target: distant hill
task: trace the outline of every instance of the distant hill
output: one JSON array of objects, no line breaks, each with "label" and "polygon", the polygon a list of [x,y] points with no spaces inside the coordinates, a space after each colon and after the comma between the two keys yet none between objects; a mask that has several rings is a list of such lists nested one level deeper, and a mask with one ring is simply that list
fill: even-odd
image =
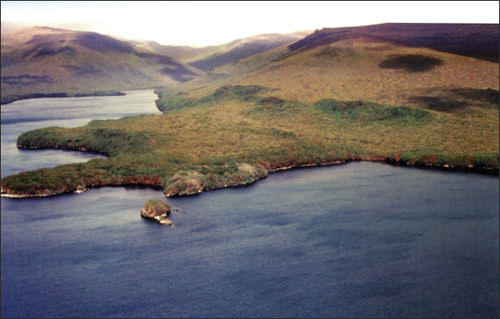
[{"label": "distant hill", "polygon": [[222,46],[210,46],[198,48],[199,47],[184,46],[166,45],[162,45],[154,41],[131,41],[138,49],[147,50],[152,52],[158,54],[169,56],[183,62],[195,61],[199,59],[202,59],[211,54],[213,54],[220,50]]},{"label": "distant hill", "polygon": [[137,48],[143,48],[159,54],[170,56],[178,60],[189,64],[194,67],[204,71],[208,71],[227,64],[233,63],[250,56],[271,50],[285,44],[289,44],[302,38],[310,33],[309,31],[302,31],[289,34],[264,34],[235,40],[222,45],[212,46],[197,48],[186,46],[165,46],[152,41],[136,42]]},{"label": "distant hill", "polygon": [[413,47],[424,47],[436,50],[498,62],[499,54],[499,28],[498,24],[429,24],[407,23],[387,23],[389,24],[372,25],[359,27],[337,28],[327,28],[317,31],[310,35],[294,43],[289,46],[291,50],[295,51],[303,49],[311,49],[318,46],[331,44],[343,40],[361,38],[368,40],[395,44]]},{"label": "distant hill", "polygon": [[277,34],[270,34],[262,35],[236,40],[225,45],[221,49],[207,57],[190,63],[192,66],[205,71],[210,71],[217,67],[236,62],[247,57],[257,54],[268,51],[301,38],[308,33],[304,32],[299,32],[292,34],[285,35]]},{"label": "distant hill", "polygon": [[189,80],[203,72],[172,58],[136,48],[131,43],[93,32],[82,32],[42,27],[33,27],[21,30],[2,33],[1,44],[1,73],[2,97],[9,95],[20,95],[36,93],[75,92],[89,92],[93,91],[162,86]]},{"label": "distant hill", "polygon": [[37,96],[41,94],[59,94],[63,93],[76,94],[100,91],[150,87],[169,86],[191,80],[217,67],[233,63],[253,55],[265,52],[300,39],[310,32],[299,32],[291,34],[266,34],[240,39],[221,45],[198,48],[183,46],[165,46],[152,41],[135,41],[119,39],[93,32],[74,31],[47,27],[31,27],[19,30],[13,27],[13,31],[2,33],[1,48],[2,102],[14,100],[16,96]]}]

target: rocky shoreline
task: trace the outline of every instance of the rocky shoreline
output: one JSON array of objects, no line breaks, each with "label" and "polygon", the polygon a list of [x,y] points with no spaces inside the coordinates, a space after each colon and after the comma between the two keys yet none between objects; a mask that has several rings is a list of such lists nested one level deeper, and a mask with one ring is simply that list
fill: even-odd
[{"label": "rocky shoreline", "polygon": [[240,175],[236,175],[230,178],[222,179],[210,185],[205,176],[196,171],[186,172],[181,172],[176,174],[163,184],[162,178],[158,176],[151,177],[147,176],[127,177],[125,178],[117,177],[110,181],[95,181],[89,184],[83,185],[78,185],[75,189],[63,188],[56,190],[37,190],[36,193],[21,193],[10,190],[7,186],[1,185],[1,196],[11,198],[47,197],[70,193],[81,193],[90,189],[104,186],[123,187],[131,186],[142,187],[150,187],[158,189],[162,189],[166,197],[188,196],[203,193],[201,192],[230,187],[243,187],[254,183],[263,178],[267,177],[269,173],[273,173],[298,168],[339,165],[354,161],[361,161],[378,162],[403,167],[409,167],[450,171],[475,173],[494,176],[498,176],[499,172],[498,168],[485,166],[471,165],[464,166],[451,163],[422,163],[415,161],[402,161],[397,158],[386,156],[352,156],[351,158],[334,160],[320,163],[306,163],[277,167],[265,167],[261,165],[252,165],[241,162],[238,166],[240,173],[245,173],[246,178],[242,179]]},{"label": "rocky shoreline", "polygon": [[71,147],[63,146],[53,143],[46,145],[41,145],[41,144],[33,146],[29,145],[24,145],[19,143],[19,142],[15,145],[18,149],[33,150],[59,150],[66,151],[81,152],[110,157],[110,155],[104,152],[90,148],[89,148],[82,146],[75,146]]}]

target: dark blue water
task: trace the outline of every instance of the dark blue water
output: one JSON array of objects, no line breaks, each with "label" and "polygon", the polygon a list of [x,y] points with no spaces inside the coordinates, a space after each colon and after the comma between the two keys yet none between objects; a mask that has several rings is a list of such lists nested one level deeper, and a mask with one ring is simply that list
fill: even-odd
[{"label": "dark blue water", "polygon": [[160,226],[141,219],[139,213],[144,201],[150,198],[164,199],[161,192],[144,189],[102,188],[77,195],[67,195],[50,198],[16,200],[2,197],[1,252],[1,309],[2,317],[389,317],[496,318],[499,314],[499,179],[480,175],[402,168],[372,163],[351,163],[340,166],[303,169],[277,173],[249,187],[214,191],[193,197],[167,199],[172,205],[182,207],[187,213],[170,215],[175,227]]}]

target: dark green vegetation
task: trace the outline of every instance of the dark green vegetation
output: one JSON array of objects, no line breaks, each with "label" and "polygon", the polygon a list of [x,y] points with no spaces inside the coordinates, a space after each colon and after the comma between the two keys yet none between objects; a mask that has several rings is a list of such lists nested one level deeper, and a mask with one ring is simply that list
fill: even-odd
[{"label": "dark green vegetation", "polygon": [[360,101],[341,102],[331,99],[326,99],[313,104],[330,115],[340,119],[362,121],[367,124],[377,122],[393,126],[406,125],[415,125],[427,123],[432,119],[430,113],[424,110],[415,108],[410,108],[405,106],[397,107],[391,107]]},{"label": "dark green vegetation", "polygon": [[163,112],[169,112],[197,106],[202,106],[213,105],[224,100],[230,99],[241,98],[248,100],[256,99],[255,94],[263,90],[265,87],[257,86],[244,86],[238,85],[234,86],[228,85],[219,88],[212,94],[196,99],[190,98],[181,92],[173,93],[166,90],[158,90],[155,92],[159,95],[159,99],[156,102],[158,109]]},{"label": "dark green vegetation", "polygon": [[422,72],[430,70],[434,67],[442,64],[442,60],[427,56],[423,55],[395,55],[389,57],[378,65],[383,68],[403,69],[409,72]]},{"label": "dark green vegetation", "polygon": [[191,81],[155,91],[160,95],[156,105],[165,114],[123,118],[118,120],[94,121],[85,126],[71,129],[48,128],[25,133],[18,138],[19,148],[55,148],[85,150],[107,154],[109,158],[24,173],[2,179],[2,193],[21,196],[48,195],[105,185],[148,185],[162,188],[167,195],[186,195],[217,188],[249,184],[265,176],[272,171],[290,167],[335,164],[353,160],[385,161],[396,164],[459,169],[498,175],[499,147],[498,62],[490,62],[487,48],[477,44],[477,38],[486,43],[498,43],[498,26],[460,25],[459,32],[447,25],[389,25],[321,30],[289,46],[277,48],[216,69]]}]

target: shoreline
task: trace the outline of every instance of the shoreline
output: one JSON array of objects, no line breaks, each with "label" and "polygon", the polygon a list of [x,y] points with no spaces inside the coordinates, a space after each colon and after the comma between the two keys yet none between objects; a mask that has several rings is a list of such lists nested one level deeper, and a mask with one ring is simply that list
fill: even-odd
[{"label": "shoreline", "polygon": [[12,95],[2,96],[1,105],[6,105],[12,103],[16,101],[29,99],[48,98],[61,98],[84,97],[109,96],[123,96],[127,94],[120,91],[110,90],[108,91],[99,91],[84,93],[69,93],[65,92],[49,93],[36,93],[17,95]]},{"label": "shoreline", "polygon": [[163,192],[166,197],[180,197],[196,195],[209,191],[227,188],[232,188],[249,186],[268,176],[269,174],[296,169],[303,169],[313,167],[331,166],[347,164],[353,162],[371,162],[391,165],[391,166],[444,171],[452,173],[456,172],[463,173],[479,174],[484,176],[499,177],[499,169],[491,167],[478,167],[474,166],[462,167],[447,163],[443,164],[422,164],[409,162],[397,161],[388,157],[378,156],[360,156],[349,159],[337,160],[320,163],[308,164],[300,164],[270,169],[265,176],[258,177],[251,181],[239,184],[226,184],[210,188],[204,188],[194,193],[176,194],[166,194],[165,188],[158,185],[149,184],[133,183],[101,184],[93,186],[80,187],[73,191],[68,191],[33,194],[26,194],[10,193],[2,188],[1,197],[17,199],[49,197],[67,194],[79,194],[90,190],[94,188],[105,187],[116,187],[149,188]]},{"label": "shoreline", "polygon": [[26,146],[16,143],[16,146],[19,150],[24,151],[33,151],[56,150],[66,152],[77,152],[84,153],[92,155],[99,155],[104,157],[105,158],[110,158],[110,155],[104,152],[99,152],[101,151],[89,149],[83,146],[68,147],[62,146],[57,145],[44,147],[30,146]]}]

